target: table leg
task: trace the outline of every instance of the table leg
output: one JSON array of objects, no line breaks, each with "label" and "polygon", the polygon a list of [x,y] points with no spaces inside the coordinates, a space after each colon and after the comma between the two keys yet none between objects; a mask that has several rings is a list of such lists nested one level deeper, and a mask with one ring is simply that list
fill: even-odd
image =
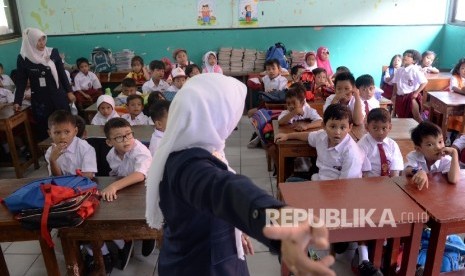
[{"label": "table leg", "polygon": [[441,127],[443,134],[444,141],[446,140],[447,136],[448,123],[448,119],[450,112],[450,108],[448,107],[447,106],[445,114],[443,114],[442,124]]},{"label": "table leg", "polygon": [[82,263],[80,253],[79,246],[77,241],[66,237],[66,234],[60,230],[60,238],[66,265],[67,275],[71,276],[76,275],[82,275]]},{"label": "table leg", "polygon": [[3,252],[0,246],[0,274],[3,275],[8,276],[10,275],[8,269],[6,262],[4,258]]},{"label": "table leg", "polygon": [[95,271],[97,274],[98,275],[106,275],[105,271],[105,267],[102,253],[101,248],[103,244],[103,242],[101,241],[92,241],[91,243],[93,252],[93,256],[95,265]]},{"label": "table leg", "polygon": [[24,123],[26,131],[26,133],[28,141],[29,149],[31,153],[33,162],[34,162],[34,167],[35,169],[39,169],[38,154],[38,149],[34,140],[32,130],[28,119],[26,118],[25,122]]},{"label": "table leg", "polygon": [[445,243],[447,235],[445,228],[442,224],[431,220],[431,229],[430,242],[428,247],[427,256],[424,273],[424,275],[439,275],[441,267],[441,263],[436,260],[442,260],[443,255],[445,247]]},{"label": "table leg", "polygon": [[23,177],[22,173],[23,173],[19,159],[18,152],[17,152],[15,143],[12,131],[13,131],[10,123],[8,121],[6,125],[6,130],[7,142],[9,146],[10,152],[12,159],[12,163],[15,169],[16,176],[17,178],[21,178]]},{"label": "table leg", "polygon": [[384,239],[379,239],[374,241],[373,254],[373,258],[372,258],[374,266],[377,268],[380,268],[381,266],[382,257],[383,249]]},{"label": "table leg", "polygon": [[41,250],[48,275],[50,276],[57,275],[55,276],[60,276],[60,273],[55,253],[54,248],[50,247],[44,239],[40,238],[39,237],[39,241],[41,248]]},{"label": "table leg", "polygon": [[386,271],[388,275],[394,275],[397,268],[397,259],[400,252],[401,240],[401,238],[391,238],[388,244],[389,249],[386,253],[385,259],[388,253],[390,256],[390,260],[387,260],[385,267],[385,271]]}]

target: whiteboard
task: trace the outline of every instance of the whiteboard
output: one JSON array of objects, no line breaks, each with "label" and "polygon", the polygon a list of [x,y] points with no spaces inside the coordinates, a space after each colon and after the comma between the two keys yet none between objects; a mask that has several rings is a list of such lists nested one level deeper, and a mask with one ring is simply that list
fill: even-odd
[{"label": "whiteboard", "polygon": [[[168,31],[198,29],[215,29],[244,28],[238,24],[239,13],[238,8],[239,0],[200,0],[214,2],[215,25],[202,26],[197,23],[199,0],[41,0],[39,1],[17,1],[22,27],[36,27],[41,29],[49,35],[60,35],[94,33],[146,32],[157,31]],[[247,28],[304,26],[367,25],[404,25],[445,24],[447,1],[443,0],[270,0],[266,1],[250,0],[257,3],[258,25]]]}]

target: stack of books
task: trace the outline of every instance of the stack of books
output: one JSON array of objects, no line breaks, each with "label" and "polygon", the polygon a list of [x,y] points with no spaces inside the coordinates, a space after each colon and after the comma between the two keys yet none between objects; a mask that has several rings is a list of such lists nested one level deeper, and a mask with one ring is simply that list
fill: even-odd
[{"label": "stack of books", "polygon": [[302,65],[305,61],[305,56],[306,52],[304,51],[298,51],[292,50],[291,53],[291,68],[296,65]]},{"label": "stack of books", "polygon": [[243,63],[244,49],[232,49],[231,56],[231,68],[230,72],[233,73],[238,73],[242,72],[243,68]]},{"label": "stack of books", "polygon": [[243,62],[243,72],[250,72],[254,71],[256,56],[257,51],[254,49],[245,49],[244,53]]},{"label": "stack of books", "polygon": [[131,59],[135,56],[134,51],[132,51],[128,49],[125,49],[120,52],[117,52],[113,54],[115,61],[117,71],[131,71]]},{"label": "stack of books", "polygon": [[232,48],[228,47],[221,47],[218,53],[218,63],[221,67],[224,72],[230,72],[231,70],[230,64],[231,60],[231,56]]},{"label": "stack of books", "polygon": [[266,51],[257,51],[256,56],[255,64],[254,67],[254,71],[257,72],[261,72],[265,70],[264,67],[266,56]]}]

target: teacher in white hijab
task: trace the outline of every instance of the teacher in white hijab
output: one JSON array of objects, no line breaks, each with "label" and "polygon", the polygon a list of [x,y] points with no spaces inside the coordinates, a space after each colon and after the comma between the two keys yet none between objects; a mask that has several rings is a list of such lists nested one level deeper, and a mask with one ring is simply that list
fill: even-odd
[{"label": "teacher in white hijab", "polygon": [[163,245],[160,252],[158,270],[159,275],[249,275],[241,244],[247,252],[248,237],[241,242],[237,232],[243,231],[274,250],[281,250],[283,259],[294,273],[318,273],[318,275],[336,275],[328,267],[335,261],[331,256],[323,258],[319,263],[307,258],[306,247],[313,242],[319,247],[328,247],[328,233],[325,227],[314,228],[305,223],[295,227],[266,227],[265,215],[266,209],[280,209],[285,205],[257,187],[247,177],[236,174],[228,165],[224,150],[226,139],[232,132],[242,116],[247,89],[244,84],[233,78],[217,74],[202,74],[189,79],[173,100],[168,113],[168,119],[166,131],[154,156],[147,180],[146,218],[149,225],[154,228],[163,228]]},{"label": "teacher in white hijab", "polygon": [[19,112],[22,102],[26,86],[29,79],[32,94],[31,95],[31,102],[32,112],[36,128],[36,138],[40,141],[48,137],[47,130],[48,129],[47,122],[48,116],[56,110],[62,109],[69,110],[69,102],[74,102],[75,98],[63,65],[63,62],[57,49],[46,47],[47,37],[41,30],[34,28],[28,28],[23,31],[21,49],[17,59],[17,67],[15,100],[13,108]]}]

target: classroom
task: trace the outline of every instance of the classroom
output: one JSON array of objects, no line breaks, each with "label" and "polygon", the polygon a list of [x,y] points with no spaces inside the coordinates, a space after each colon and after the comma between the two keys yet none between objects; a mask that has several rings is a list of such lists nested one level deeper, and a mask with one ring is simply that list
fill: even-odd
[{"label": "classroom", "polygon": [[[462,203],[465,195],[465,84],[465,0],[294,0],[202,0],[180,1],[121,0],[77,1],[45,0],[35,1],[1,0],[0,21],[0,194],[0,275],[314,275],[417,275],[465,275],[465,207]],[[79,202],[80,208],[92,208],[76,224],[60,229],[35,222],[35,230],[24,229],[25,219],[11,209],[9,195],[26,184],[45,177],[92,180],[86,198]]]}]

